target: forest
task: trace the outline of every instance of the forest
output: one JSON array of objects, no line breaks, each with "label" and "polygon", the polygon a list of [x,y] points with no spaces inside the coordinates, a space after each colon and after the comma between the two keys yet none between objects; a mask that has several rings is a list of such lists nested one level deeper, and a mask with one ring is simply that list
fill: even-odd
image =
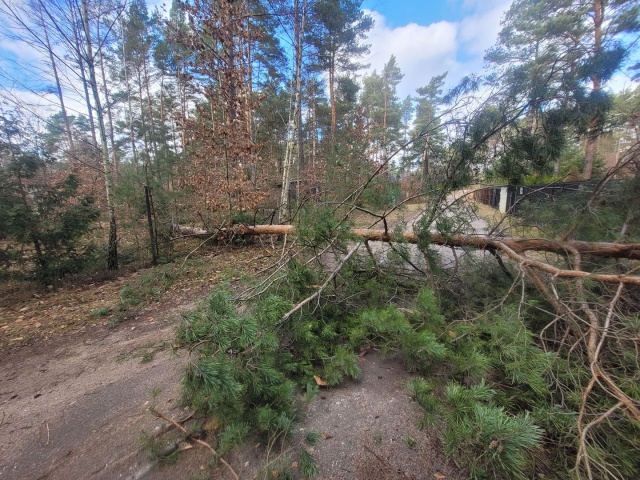
[{"label": "forest", "polygon": [[[192,355],[182,381],[182,400],[201,418],[215,419],[219,426],[204,442],[229,478],[239,478],[225,455],[255,438],[298,458],[294,467],[270,468],[268,478],[309,478],[320,474],[311,452],[287,446],[305,403],[326,389],[361,377],[360,358],[370,349],[401,359],[412,378],[406,388],[423,413],[419,427],[436,433],[446,456],[473,478],[640,479],[640,5],[634,0],[514,0],[504,15],[496,44],[484,53],[484,69],[451,84],[447,71],[424,72],[425,84],[403,99],[398,92],[404,75],[394,54],[380,71],[367,69],[368,35],[375,21],[359,0],[175,0],[163,8],[150,8],[144,0],[0,0],[3,39],[27,43],[38,52],[37,61],[12,71],[0,68],[0,295],[9,306],[13,292],[28,290],[39,298],[78,283],[110,282],[132,272],[144,272],[161,296],[179,276],[183,282],[213,248],[232,265],[237,252],[266,259],[240,280],[218,282],[198,307],[183,316],[174,340]],[[146,300],[140,287],[121,289],[118,307],[93,312],[114,327],[126,321],[130,310]],[[517,196],[516,206],[501,212],[482,201],[479,192],[495,185]],[[38,108],[16,94],[16,88],[50,100],[48,109]],[[0,318],[3,336],[13,328],[8,318]],[[323,440],[316,435],[307,435],[309,445]],[[626,88],[613,89],[622,75]]]}]

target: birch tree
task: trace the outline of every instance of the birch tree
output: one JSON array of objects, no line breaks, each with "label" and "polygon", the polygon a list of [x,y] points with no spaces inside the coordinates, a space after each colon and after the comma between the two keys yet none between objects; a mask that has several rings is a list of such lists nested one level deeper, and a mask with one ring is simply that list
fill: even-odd
[{"label": "birch tree", "polygon": [[82,20],[82,25],[85,43],[85,49],[83,53],[83,58],[88,68],[88,79],[92,94],[100,135],[100,150],[106,194],[109,223],[109,234],[107,260],[107,265],[110,270],[116,270],[118,266],[118,246],[117,227],[115,207],[115,199],[111,167],[103,109],[98,87],[95,63],[104,39],[98,38],[98,51],[94,55],[94,50],[89,18],[88,0],[81,0],[79,16]]},{"label": "birch tree", "polygon": [[[291,176],[296,162],[296,152],[298,156],[298,170],[301,166],[303,154],[301,115],[302,73],[303,44],[306,14],[307,0],[300,5],[300,0],[294,0],[293,20],[294,24],[294,62],[292,88],[292,104],[289,118],[285,156],[283,163],[282,188],[280,202],[279,219],[280,223],[285,223],[290,214],[289,207],[289,196]],[[297,178],[298,185],[302,178]]]}]

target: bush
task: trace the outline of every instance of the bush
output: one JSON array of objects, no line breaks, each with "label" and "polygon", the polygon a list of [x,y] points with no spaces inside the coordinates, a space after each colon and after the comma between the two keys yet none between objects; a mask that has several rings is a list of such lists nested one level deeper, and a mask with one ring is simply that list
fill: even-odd
[{"label": "bush", "polygon": [[455,384],[450,384],[446,390],[447,399],[453,406],[446,416],[446,427],[442,436],[445,452],[465,461],[465,465],[469,466],[471,477],[481,479],[494,479],[505,478],[523,480],[530,478],[527,472],[529,452],[532,448],[540,446],[542,435],[542,429],[534,424],[528,413],[513,415],[507,414],[503,408],[485,404],[482,402],[490,399],[477,398],[477,393]]},{"label": "bush", "polygon": [[73,175],[68,175],[57,181],[51,181],[42,175],[45,164],[39,157],[23,152],[14,156],[0,171],[0,237],[24,246],[33,247],[33,278],[44,285],[57,285],[64,276],[82,271],[87,264],[93,261],[96,255],[96,248],[90,244],[82,245],[81,241],[89,231],[94,221],[98,219],[99,213],[92,198],[87,196],[77,197],[79,185],[78,179]]},{"label": "bush", "polygon": [[[387,276],[361,270],[357,259],[342,268],[342,279],[326,289],[318,299],[281,324],[281,320],[292,304],[309,295],[320,281],[316,273],[300,262],[291,260],[286,276],[259,299],[237,309],[231,295],[223,290],[214,291],[205,306],[185,317],[178,334],[179,340],[192,346],[199,353],[184,376],[184,399],[202,414],[215,417],[221,425],[220,444],[232,446],[251,433],[264,436],[271,442],[286,438],[292,429],[305,391],[316,392],[314,377],[332,387],[349,378],[357,380],[361,374],[357,353],[363,345],[400,357],[410,370],[424,376],[412,380],[410,387],[412,396],[426,411],[421,425],[437,425],[447,454],[469,466],[473,478],[530,478],[531,450],[541,445],[543,431],[539,424],[549,406],[548,376],[555,358],[537,347],[532,334],[523,321],[527,309],[512,307],[506,303],[471,322],[460,322],[443,315],[439,298],[432,290],[424,288],[418,291],[402,290],[397,281],[387,286]],[[401,292],[414,295],[414,308],[402,311],[387,300]]]}]

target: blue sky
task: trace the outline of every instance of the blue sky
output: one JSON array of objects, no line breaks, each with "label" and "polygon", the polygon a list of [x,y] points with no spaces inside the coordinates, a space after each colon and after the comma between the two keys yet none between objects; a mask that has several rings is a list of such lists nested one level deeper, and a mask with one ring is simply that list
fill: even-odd
[{"label": "blue sky", "polygon": [[[375,69],[380,71],[393,53],[396,57],[399,65],[405,76],[398,89],[400,97],[415,93],[415,89],[428,83],[431,77],[448,71],[448,85],[452,85],[464,75],[481,72],[483,52],[494,43],[501,19],[512,0],[365,0],[363,6],[375,20],[375,25],[369,35],[371,53],[364,61],[370,64],[369,72]],[[52,83],[48,72],[39,71],[42,65],[43,56],[28,45],[4,39],[0,43],[0,82],[5,102],[8,92],[34,105],[53,108],[58,104],[53,94],[43,94],[42,87]],[[70,77],[63,79],[70,110],[81,112],[85,109],[79,92],[72,91],[77,87],[77,79]],[[156,5],[170,5],[170,0],[146,0],[151,10]],[[30,92],[24,88],[26,83],[38,93]],[[13,82],[8,77],[18,78],[19,82]]]},{"label": "blue sky", "polygon": [[[464,76],[473,73],[482,73],[484,52],[495,43],[502,19],[512,0],[364,0],[363,7],[375,19],[375,25],[369,34],[370,53],[363,61],[370,64],[368,71],[381,70],[392,54],[396,56],[398,64],[404,74],[404,78],[398,88],[400,98],[415,94],[416,88],[426,85],[433,76],[448,72],[447,86],[452,86]],[[0,44],[0,86],[21,98],[34,104],[57,106],[57,101],[53,95],[34,94],[25,90],[23,85],[12,83],[2,75],[16,76],[36,90],[51,82],[49,73],[38,71],[43,55],[27,45],[4,40]],[[79,112],[85,109],[78,92],[73,92],[79,82],[73,78],[64,78],[65,90],[70,108]],[[610,84],[615,91],[629,85],[628,78],[619,74]],[[169,5],[171,0],[146,0],[151,9],[157,5]],[[47,81],[38,81],[38,77]]]},{"label": "blue sky", "polygon": [[389,25],[393,27],[401,26],[411,22],[415,22],[421,24],[428,24],[444,20],[447,21],[456,21],[461,19],[463,14],[460,7],[465,2],[456,0],[435,0],[431,1],[427,0],[418,1],[412,0],[365,0],[363,3],[363,8],[377,11],[385,16]]},{"label": "blue sky", "polygon": [[[367,59],[373,69],[380,71],[391,54],[395,55],[399,65],[405,76],[397,91],[401,97],[415,93],[416,88],[426,85],[432,76],[448,72],[447,86],[452,86],[464,76],[473,73],[482,73],[484,52],[495,44],[500,28],[500,23],[513,0],[364,0],[363,7],[369,11],[377,23],[369,37],[372,52]],[[617,91],[634,86],[625,72],[618,72],[607,85],[609,89]],[[635,51],[634,61],[640,60],[640,51]]]}]

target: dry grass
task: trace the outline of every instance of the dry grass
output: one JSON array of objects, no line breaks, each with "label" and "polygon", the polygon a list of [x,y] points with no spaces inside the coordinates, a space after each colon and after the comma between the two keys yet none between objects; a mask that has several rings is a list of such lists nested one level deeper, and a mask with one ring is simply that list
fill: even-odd
[{"label": "dry grass", "polygon": [[[0,349],[26,344],[38,339],[73,332],[80,332],[89,327],[108,326],[118,322],[127,317],[134,316],[143,309],[160,302],[171,304],[173,298],[206,294],[214,285],[223,281],[235,282],[265,267],[271,260],[271,252],[258,244],[233,248],[217,247],[198,252],[198,256],[184,263],[180,257],[174,263],[128,272],[121,272],[119,276],[109,280],[88,280],[65,284],[57,290],[43,288],[25,281],[13,281],[0,284]],[[139,304],[128,304],[123,297],[123,288],[138,294],[141,300]]]}]

